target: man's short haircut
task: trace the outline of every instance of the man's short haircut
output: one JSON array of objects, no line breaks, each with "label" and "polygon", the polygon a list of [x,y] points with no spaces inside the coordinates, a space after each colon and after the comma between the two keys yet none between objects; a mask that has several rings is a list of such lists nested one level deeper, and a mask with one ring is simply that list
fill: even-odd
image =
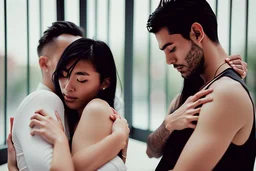
[{"label": "man's short haircut", "polygon": [[83,32],[81,28],[73,23],[68,21],[56,21],[58,22],[53,22],[51,26],[44,32],[42,37],[40,38],[38,48],[37,46],[37,51],[39,58],[42,54],[43,48],[48,44],[54,41],[54,39],[62,34],[67,34],[75,36],[79,36],[83,37]]},{"label": "man's short haircut", "polygon": [[169,34],[180,34],[186,39],[190,40],[189,34],[191,29],[191,25],[195,22],[197,22],[202,25],[204,31],[211,41],[216,42],[214,43],[219,43],[217,29],[217,20],[215,15],[210,6],[206,0],[161,0],[158,7],[156,9],[149,17],[147,23],[147,28],[149,32],[156,33],[161,29],[165,27],[168,29]]}]

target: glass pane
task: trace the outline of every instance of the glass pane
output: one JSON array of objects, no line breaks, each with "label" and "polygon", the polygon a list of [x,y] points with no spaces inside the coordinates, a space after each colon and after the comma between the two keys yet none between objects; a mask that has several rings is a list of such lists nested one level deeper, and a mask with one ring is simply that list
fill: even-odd
[{"label": "glass pane", "polygon": [[97,39],[101,40],[102,41],[107,42],[107,16],[108,18],[107,13],[107,0],[98,0],[97,9],[98,15],[97,13],[98,18],[96,22],[97,22]]},{"label": "glass pane", "polygon": [[[124,67],[123,69],[124,63],[124,33],[125,27],[124,29],[125,21],[125,8],[124,10],[125,4],[125,0],[110,0],[110,19],[109,27],[110,25],[109,36],[109,43],[110,49],[111,49],[114,56],[115,61],[120,80],[117,81],[117,93],[116,91],[117,102],[115,105],[116,108],[121,115],[124,115],[123,97],[122,86],[123,88],[124,78]],[[116,10],[111,10],[111,9],[115,9]]]},{"label": "glass pane", "polygon": [[[245,27],[245,10],[246,6],[245,5],[245,1],[237,0],[233,0],[232,11],[232,24],[231,28],[232,28],[231,50],[231,54],[240,54],[243,58],[245,54],[245,48],[244,50],[245,44],[245,32],[246,34]],[[238,10],[239,12],[239,13],[237,12]]]},{"label": "glass pane", "polygon": [[[163,52],[159,50],[157,41],[153,33],[150,34],[151,40],[151,50],[150,48],[151,54],[150,75],[150,80],[151,78],[150,85],[151,83],[150,98],[150,107],[151,113],[150,126],[150,130],[154,130],[157,129],[164,119],[164,118],[166,114],[166,91],[165,93],[166,87],[166,69],[165,56]],[[152,1],[151,8],[152,13],[155,10],[159,3],[159,1],[155,0],[156,1]],[[144,25],[146,25],[146,22],[148,18],[148,15],[145,21],[144,20]]]},{"label": "glass pane", "polygon": [[255,15],[256,17],[256,10],[255,12],[256,6],[256,1],[250,0],[249,3],[249,20],[248,45],[248,67],[249,71],[248,76],[246,80],[252,96],[253,96],[254,102],[256,102],[256,47],[256,20]]},{"label": "glass pane", "polygon": [[95,18],[95,0],[88,0],[87,3],[87,37],[90,38],[94,38],[95,36],[95,23],[96,19]]},{"label": "glass pane", "polygon": [[65,19],[66,21],[70,21],[76,24],[77,25],[81,24],[79,22],[79,0],[65,0]]},{"label": "glass pane", "polygon": [[4,144],[5,144],[5,137],[3,136],[4,134],[4,126],[5,128],[4,121],[4,93],[5,95],[4,88],[4,62],[4,50],[5,46],[4,37],[5,32],[4,31],[4,1],[2,0],[0,0],[0,32],[0,36],[2,39],[2,41],[0,41],[0,135],[3,135],[1,136],[0,137],[0,146]]},{"label": "glass pane", "polygon": [[56,5],[56,0],[42,0],[42,28],[43,26],[42,30],[45,31],[48,27],[52,25],[52,23],[56,21],[57,20]]},{"label": "glass pane", "polygon": [[227,53],[228,53],[229,45],[229,13],[230,5],[228,0],[224,1],[221,1],[219,0],[218,7],[218,34],[219,40],[222,46]]},{"label": "glass pane", "polygon": [[[9,117],[15,115],[16,110],[20,103],[27,94],[27,28],[26,26],[27,22],[26,13],[26,9],[27,9],[25,0],[15,1],[17,0],[8,0],[7,3],[7,35],[8,39],[7,46],[8,55],[7,74],[7,128],[9,128]],[[9,133],[9,129],[7,129],[7,133]]]},{"label": "glass pane", "polygon": [[38,58],[37,51],[38,41],[40,37],[41,32],[40,34],[39,15],[39,11],[40,13],[39,6],[39,1],[36,1],[30,0],[30,6],[29,10],[30,14],[29,18],[30,20],[30,27],[29,25],[30,31],[30,44],[29,48],[30,60],[30,92],[34,91],[37,87],[38,83],[41,82],[41,73],[40,68],[38,62]]},{"label": "glass pane", "polygon": [[149,11],[149,4],[148,0],[142,0],[138,1],[134,1],[134,36],[133,51],[134,49],[133,56],[134,56],[133,63],[133,120],[133,126],[137,128],[144,129],[148,130],[148,117],[149,113],[148,108],[149,107],[148,100],[148,82],[149,78],[148,67],[149,54],[148,43],[148,33],[146,29],[146,22],[148,17]]}]

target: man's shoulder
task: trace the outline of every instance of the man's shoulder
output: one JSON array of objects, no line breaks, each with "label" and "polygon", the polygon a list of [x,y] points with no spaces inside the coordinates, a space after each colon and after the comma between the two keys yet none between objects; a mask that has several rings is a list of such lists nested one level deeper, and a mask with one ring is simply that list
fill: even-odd
[{"label": "man's shoulder", "polygon": [[63,106],[63,104],[60,98],[54,93],[50,91],[46,90],[37,90],[32,92],[27,96],[26,96],[20,104],[17,110],[17,113],[21,113],[24,109],[33,107],[37,106],[41,106],[42,108],[47,105],[51,104],[52,105],[59,105]]}]

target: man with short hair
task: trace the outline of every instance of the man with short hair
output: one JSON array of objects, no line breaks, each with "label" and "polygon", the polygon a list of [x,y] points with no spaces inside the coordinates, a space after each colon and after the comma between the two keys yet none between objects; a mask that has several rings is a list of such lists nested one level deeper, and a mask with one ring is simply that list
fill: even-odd
[{"label": "man with short hair", "polygon": [[193,104],[196,107],[200,107],[199,116],[194,114],[187,116],[182,120],[186,124],[182,129],[178,130],[174,127],[174,118],[170,119],[169,115],[158,129],[149,136],[147,154],[151,154],[158,157],[162,155],[162,159],[155,170],[164,171],[172,169],[176,171],[206,171],[210,170],[223,171],[253,171],[255,156],[255,127],[254,106],[248,90],[244,82],[240,77],[224,60],[229,57],[219,43],[217,32],[217,22],[216,17],[209,4],[204,0],[161,0],[159,6],[149,17],[147,25],[149,32],[154,33],[158,42],[159,48],[165,53],[166,63],[174,66],[181,74],[185,80],[183,90],[176,102],[172,107],[172,112],[174,112],[186,102],[196,97],[187,98],[195,93],[205,89],[213,89],[212,93],[205,96],[214,100],[201,106]]},{"label": "man with short hair", "polygon": [[[13,128],[12,135],[9,135],[8,140],[12,139],[16,152],[17,165],[20,170],[34,170],[41,171],[50,170],[50,168],[54,167],[57,161],[53,159],[53,155],[63,154],[63,163],[60,165],[58,164],[60,170],[68,169],[70,170],[74,169],[67,166],[72,166],[71,162],[72,162],[70,151],[64,149],[69,149],[62,146],[69,146],[68,141],[60,141],[54,147],[39,136],[32,137],[30,134],[30,126],[29,128],[30,118],[37,110],[42,109],[46,110],[51,116],[60,122],[60,125],[65,125],[63,128],[69,139],[69,129],[66,123],[64,115],[64,107],[62,102],[54,92],[55,91],[52,79],[52,75],[61,56],[66,47],[79,38],[83,37],[83,33],[81,29],[72,22],[63,21],[59,21],[53,23],[44,33],[42,37],[40,38],[37,50],[39,58],[39,63],[42,73],[42,82],[38,84],[37,90],[29,94],[21,103],[16,112]],[[7,164],[9,169],[15,169],[13,160],[12,162]],[[57,111],[60,117],[54,115],[55,111]],[[7,142],[9,147],[11,144]],[[63,133],[63,130],[58,132]],[[12,148],[12,146],[8,148]],[[64,157],[69,156],[71,157]]]}]

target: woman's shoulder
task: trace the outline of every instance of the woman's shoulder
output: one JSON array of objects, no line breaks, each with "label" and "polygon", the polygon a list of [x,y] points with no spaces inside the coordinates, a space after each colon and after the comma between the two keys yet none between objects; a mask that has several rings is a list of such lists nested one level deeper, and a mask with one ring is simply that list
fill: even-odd
[{"label": "woman's shoulder", "polygon": [[92,100],[86,105],[86,106],[83,112],[83,113],[85,112],[87,113],[106,114],[110,115],[112,113],[112,109],[109,104],[105,101],[101,99],[97,98],[96,98]]}]

